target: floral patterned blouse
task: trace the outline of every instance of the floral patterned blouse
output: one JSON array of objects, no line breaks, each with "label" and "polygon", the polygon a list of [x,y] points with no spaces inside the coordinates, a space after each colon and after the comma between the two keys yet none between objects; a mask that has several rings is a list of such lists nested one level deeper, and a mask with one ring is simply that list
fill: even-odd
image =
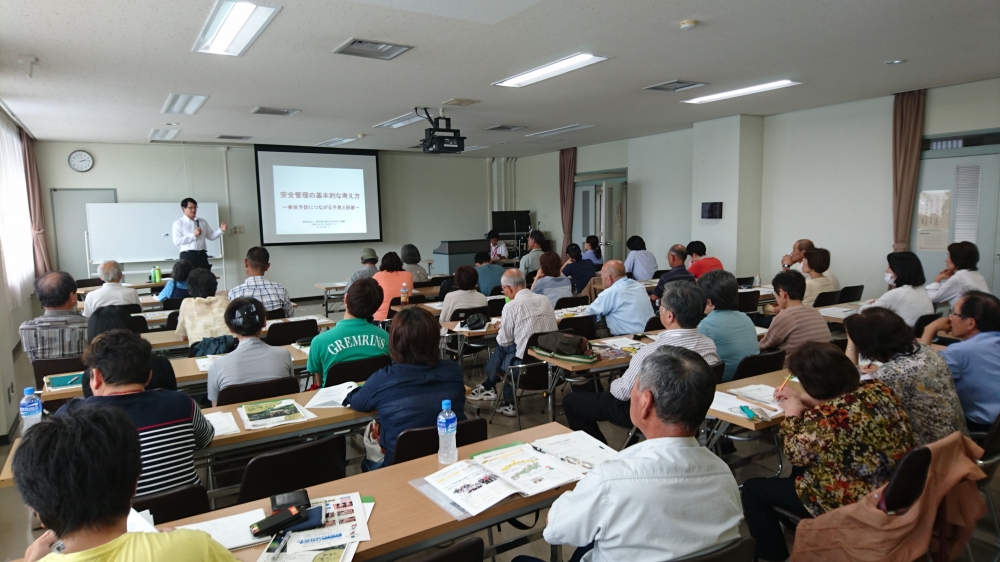
[{"label": "floral patterned blouse", "polygon": [[177,327],[175,333],[177,337],[187,337],[189,341],[188,345],[192,345],[207,337],[216,337],[231,334],[225,323],[224,314],[230,302],[227,296],[217,296],[203,298],[187,298],[182,301],[179,311]]},{"label": "floral patterned blouse", "polygon": [[873,382],[827,403],[805,410],[801,417],[786,417],[780,428],[786,454],[793,465],[804,468],[804,475],[796,477],[795,486],[798,497],[813,516],[856,502],[873,490],[887,483],[897,463],[914,445],[913,431],[901,404],[888,387],[878,382]]},{"label": "floral patterned blouse", "polygon": [[900,354],[883,364],[871,377],[882,382],[891,388],[902,404],[913,428],[917,444],[924,445],[938,440],[958,431],[967,434],[965,417],[949,367],[943,357],[929,346],[919,344],[919,349],[909,354]]}]

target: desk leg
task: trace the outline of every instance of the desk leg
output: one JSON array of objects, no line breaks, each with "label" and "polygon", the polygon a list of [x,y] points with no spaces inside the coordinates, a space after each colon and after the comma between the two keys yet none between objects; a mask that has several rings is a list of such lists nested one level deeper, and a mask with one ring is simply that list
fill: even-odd
[{"label": "desk leg", "polygon": [[323,301],[323,305],[326,317],[329,318],[329,311],[328,302],[330,293],[328,289],[324,289]]},{"label": "desk leg", "polygon": [[555,368],[552,364],[548,364],[548,381],[549,391],[547,399],[548,400],[549,418],[549,422],[554,422],[556,417],[555,410]]},{"label": "desk leg", "polygon": [[561,562],[561,545],[550,545],[550,562]]},{"label": "desk leg", "polygon": [[716,420],[717,423],[712,431],[710,431],[706,441],[706,448],[712,449],[730,426],[730,423],[722,420]]}]

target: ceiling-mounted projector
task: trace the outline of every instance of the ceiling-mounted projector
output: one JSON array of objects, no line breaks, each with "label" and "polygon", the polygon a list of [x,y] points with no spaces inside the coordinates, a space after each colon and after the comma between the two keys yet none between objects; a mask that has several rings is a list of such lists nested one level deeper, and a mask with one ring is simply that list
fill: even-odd
[{"label": "ceiling-mounted projector", "polygon": [[[443,108],[438,117],[432,119],[427,108],[422,108],[426,119],[430,122],[431,128],[425,129],[425,137],[419,143],[424,153],[455,154],[464,152],[465,137],[460,136],[460,130],[451,128],[451,119],[444,116]],[[415,114],[420,115],[420,108],[414,108]]]}]

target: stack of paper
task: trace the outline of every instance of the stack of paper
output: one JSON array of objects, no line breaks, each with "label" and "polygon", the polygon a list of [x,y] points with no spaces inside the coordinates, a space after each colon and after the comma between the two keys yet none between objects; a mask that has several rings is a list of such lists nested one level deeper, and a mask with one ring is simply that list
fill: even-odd
[{"label": "stack of paper", "polygon": [[127,518],[127,532],[145,532],[154,533],[159,532],[155,529],[153,517],[148,509],[141,512],[137,512],[131,508]]},{"label": "stack of paper", "polygon": [[440,311],[443,307],[444,302],[426,302],[424,303],[420,303],[429,308],[435,309]]},{"label": "stack of paper", "polygon": [[821,307],[819,310],[823,316],[838,318],[845,318],[850,315],[857,313],[857,309],[842,307]]},{"label": "stack of paper", "polygon": [[599,341],[593,342],[593,347],[610,347],[621,350],[633,355],[640,349],[646,345],[643,343],[630,338],[619,337],[621,338],[612,338],[604,339]]},{"label": "stack of paper", "polygon": [[144,316],[147,320],[154,320],[165,319],[174,311],[155,311],[153,312],[147,312],[138,315]]},{"label": "stack of paper", "polygon": [[232,412],[212,412],[204,414],[204,417],[211,423],[214,428],[216,437],[231,434],[235,434],[240,432]]},{"label": "stack of paper", "polygon": [[343,407],[343,401],[349,393],[358,387],[358,384],[354,382],[349,382],[338,385],[319,389],[309,402],[306,404],[306,408],[324,408]]},{"label": "stack of paper", "polygon": [[309,353],[310,348],[310,344],[303,345],[296,343],[292,343],[294,344],[290,344],[293,348],[297,349],[307,354]]},{"label": "stack of paper", "polygon": [[246,429],[251,430],[268,428],[291,423],[297,423],[317,417],[291,399],[283,399],[242,405],[237,410]]},{"label": "stack of paper", "polygon": [[[326,506],[324,513],[324,526],[316,529],[291,533],[286,547],[286,551],[273,558],[273,562],[351,562],[361,540],[369,540],[369,534],[367,523],[374,507],[374,500],[370,497],[361,497],[357,494],[317,498],[310,501],[312,506],[322,505]],[[346,521],[352,517],[347,511],[355,511],[357,521]],[[355,502],[354,497],[360,497],[360,504]],[[354,507],[345,507],[349,501]],[[349,538],[353,532],[356,538]]]},{"label": "stack of paper", "polygon": [[[741,406],[746,406],[750,408],[762,408],[757,405],[728,393],[716,391],[710,410],[729,413],[741,417],[746,417],[745,413],[742,411]],[[766,408],[763,409],[768,417],[773,419],[785,413],[782,407],[773,403],[768,403]]]},{"label": "stack of paper", "polygon": [[200,357],[196,357],[195,360],[199,370],[203,372],[207,372],[212,363],[218,358],[223,356],[225,354],[221,354],[217,355],[211,355]]},{"label": "stack of paper", "polygon": [[757,326],[755,326],[755,330],[757,335],[759,336],[767,333],[768,329]]},{"label": "stack of paper", "polygon": [[257,509],[251,511],[194,524],[185,525],[178,528],[206,531],[215,540],[229,550],[236,550],[265,543],[270,541],[270,537],[254,537],[250,531],[250,525],[265,518],[264,509]]},{"label": "stack of paper", "polygon": [[556,310],[555,313],[557,320],[576,316],[584,314],[588,306],[584,305],[582,306],[560,309]]}]

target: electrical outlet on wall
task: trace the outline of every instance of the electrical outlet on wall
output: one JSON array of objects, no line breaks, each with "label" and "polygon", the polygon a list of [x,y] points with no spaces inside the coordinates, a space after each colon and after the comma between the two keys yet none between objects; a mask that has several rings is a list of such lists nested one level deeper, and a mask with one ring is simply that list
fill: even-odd
[{"label": "electrical outlet on wall", "polygon": [[230,228],[230,232],[234,235],[240,235],[245,234],[245,227],[243,226],[239,226],[235,225]]}]

